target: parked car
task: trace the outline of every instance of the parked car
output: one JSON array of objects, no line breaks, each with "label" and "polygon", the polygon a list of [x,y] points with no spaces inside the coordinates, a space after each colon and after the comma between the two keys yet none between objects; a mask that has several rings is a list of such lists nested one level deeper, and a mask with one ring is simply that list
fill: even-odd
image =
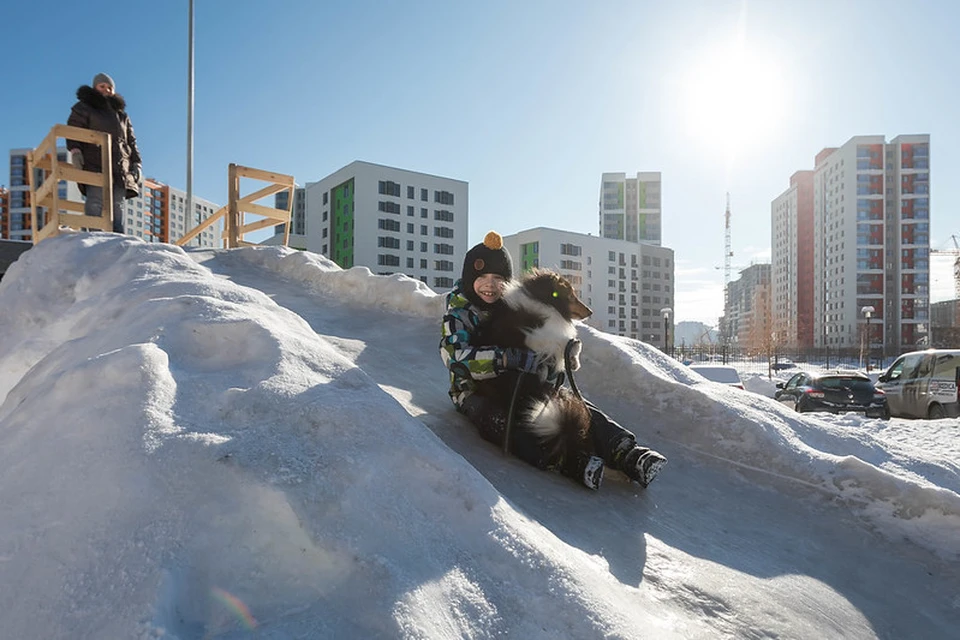
[{"label": "parked car", "polygon": [[777,361],[770,365],[771,369],[775,371],[779,371],[788,369],[792,368],[796,368],[796,364],[792,361],[788,359],[782,358],[777,360]]},{"label": "parked car", "polygon": [[734,367],[727,365],[722,365],[692,364],[689,368],[709,380],[742,389],[745,389],[738,371]]},{"label": "parked car", "polygon": [[904,354],[894,361],[888,369],[878,377],[878,387],[886,393],[891,414],[895,416],[934,419],[960,416],[960,405],[958,401],[958,382],[960,378],[960,350],[946,349],[932,349]]},{"label": "parked car", "polygon": [[837,371],[833,372],[801,372],[794,375],[785,383],[776,383],[777,390],[774,397],[780,402],[792,407],[799,412],[827,412],[834,413],[855,412],[864,413],[866,417],[890,418],[890,413],[885,392],[876,387],[872,380],[865,374],[855,371]]}]

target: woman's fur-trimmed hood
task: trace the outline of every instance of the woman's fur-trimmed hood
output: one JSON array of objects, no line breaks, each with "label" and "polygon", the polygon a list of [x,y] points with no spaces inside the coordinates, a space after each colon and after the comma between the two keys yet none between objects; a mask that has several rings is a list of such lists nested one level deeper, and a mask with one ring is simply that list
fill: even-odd
[{"label": "woman's fur-trimmed hood", "polygon": [[84,103],[95,109],[102,110],[109,107],[116,111],[125,111],[126,104],[124,98],[120,95],[115,93],[109,96],[105,96],[93,88],[87,85],[82,85],[77,89],[76,96],[79,101]]}]

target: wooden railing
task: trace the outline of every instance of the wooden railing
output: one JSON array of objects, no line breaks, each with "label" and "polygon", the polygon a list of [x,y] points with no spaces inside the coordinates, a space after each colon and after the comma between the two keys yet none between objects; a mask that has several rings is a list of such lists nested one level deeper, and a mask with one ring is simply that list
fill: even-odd
[{"label": "wooden railing", "polygon": [[[40,145],[27,154],[28,181],[30,192],[31,230],[34,245],[45,238],[58,235],[61,227],[95,229],[109,232],[113,230],[112,171],[97,172],[85,171],[57,158],[57,140],[63,138],[98,145],[101,150],[101,167],[112,167],[111,137],[108,133],[65,125],[58,124],[53,126]],[[59,197],[59,184],[61,180],[71,181],[81,184],[101,187],[103,195],[102,216],[84,216],[84,202]],[[36,185],[35,169],[43,169],[42,180]],[[42,225],[38,213],[40,208],[47,208]],[[63,210],[80,213],[64,213]]]},{"label": "wooden railing", "polygon": [[[243,241],[244,234],[278,224],[285,223],[284,246],[288,245],[295,186],[294,177],[242,166],[231,163],[229,167],[229,187],[228,204],[222,207],[179,239],[176,244],[182,246],[222,218],[224,219],[223,244],[224,248],[234,248],[256,244]],[[256,204],[256,201],[286,190],[288,193],[286,210]],[[247,178],[272,183],[244,197],[240,197],[240,178]],[[264,218],[248,223],[244,223],[244,212],[258,215]]]}]

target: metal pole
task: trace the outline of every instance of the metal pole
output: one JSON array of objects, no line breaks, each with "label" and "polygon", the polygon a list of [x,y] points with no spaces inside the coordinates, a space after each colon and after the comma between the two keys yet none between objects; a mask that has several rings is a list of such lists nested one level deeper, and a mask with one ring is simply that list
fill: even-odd
[{"label": "metal pole", "polygon": [[[188,96],[187,129],[187,154],[186,165],[187,169],[186,182],[187,220],[193,222],[193,227],[200,223],[195,218],[193,203],[193,188],[192,184],[193,172],[193,122],[194,100],[194,0],[189,0],[189,36],[188,59]],[[198,237],[198,246],[201,242]]]}]

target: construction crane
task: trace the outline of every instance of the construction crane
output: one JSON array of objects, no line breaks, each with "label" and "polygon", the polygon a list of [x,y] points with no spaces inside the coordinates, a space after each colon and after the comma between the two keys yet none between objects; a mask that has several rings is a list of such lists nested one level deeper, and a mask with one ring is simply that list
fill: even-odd
[{"label": "construction crane", "polygon": [[731,264],[733,253],[731,242],[731,219],[730,198],[729,191],[726,194],[725,229],[724,270],[724,305],[723,326],[721,326],[721,338],[724,344],[729,344],[729,329],[726,315],[728,310],[729,296],[729,287],[731,275]]},{"label": "construction crane", "polygon": [[955,299],[960,299],[960,244],[956,235],[950,235],[951,239],[954,245],[954,249],[930,249],[931,255],[951,255],[955,256],[953,268],[954,280],[954,295]]}]

